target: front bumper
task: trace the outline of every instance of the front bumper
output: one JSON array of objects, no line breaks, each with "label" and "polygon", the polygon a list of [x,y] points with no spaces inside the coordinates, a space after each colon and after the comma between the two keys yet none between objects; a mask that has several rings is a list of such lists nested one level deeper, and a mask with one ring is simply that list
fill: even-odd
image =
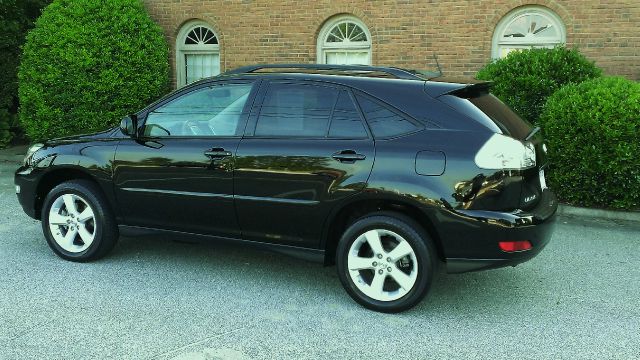
[{"label": "front bumper", "polygon": [[37,171],[33,168],[25,166],[21,166],[16,171],[14,177],[14,183],[16,186],[16,194],[21,205],[26,214],[35,219],[39,219],[39,215],[37,209],[37,203],[36,199],[38,178]]},{"label": "front bumper", "polygon": [[[549,189],[545,189],[542,193],[538,205],[533,209],[527,212],[519,210],[509,213],[473,210],[455,210],[446,215],[445,228],[440,232],[444,237],[447,273],[457,273],[481,270],[516,265],[529,260],[536,256],[548,244],[555,226],[557,200],[554,193]],[[523,241],[528,240],[533,246],[530,250],[508,253],[500,250],[498,243],[502,241]]]}]

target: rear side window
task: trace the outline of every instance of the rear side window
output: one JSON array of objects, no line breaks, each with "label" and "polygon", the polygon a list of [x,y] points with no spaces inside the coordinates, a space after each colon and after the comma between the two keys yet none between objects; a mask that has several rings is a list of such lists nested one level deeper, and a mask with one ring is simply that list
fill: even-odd
[{"label": "rear side window", "polygon": [[358,101],[374,136],[379,138],[392,137],[412,132],[418,129],[416,125],[402,116],[379,103],[360,95],[356,95]]},{"label": "rear side window", "polygon": [[255,133],[256,136],[321,137],[342,138],[364,138],[368,136],[359,113],[350,95],[347,91],[331,87],[301,84],[271,84],[266,95],[257,121]]},{"label": "rear side window", "polygon": [[287,136],[320,137],[326,136],[332,111],[337,100],[339,91],[335,88],[297,84],[271,84],[264,100],[256,126],[255,135],[260,136]]},{"label": "rear side window", "polygon": [[366,138],[367,134],[358,111],[348,92],[343,90],[341,91],[334,109],[328,136],[334,138]]}]

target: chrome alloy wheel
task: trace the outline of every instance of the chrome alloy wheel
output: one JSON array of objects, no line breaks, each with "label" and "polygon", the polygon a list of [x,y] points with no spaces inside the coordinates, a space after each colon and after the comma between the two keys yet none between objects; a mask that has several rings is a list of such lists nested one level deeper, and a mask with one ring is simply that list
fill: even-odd
[{"label": "chrome alloy wheel", "polygon": [[404,296],[412,289],[416,282],[418,271],[418,265],[415,252],[409,243],[403,237],[392,231],[381,229],[374,229],[361,234],[352,244],[348,252],[347,264],[352,281],[360,291],[370,298],[380,301],[394,301]]},{"label": "chrome alloy wheel", "polygon": [[49,211],[48,224],[52,235],[56,243],[64,250],[73,253],[78,253],[87,249],[93,242],[96,234],[97,226],[93,210],[86,200],[79,196],[74,194],[63,194],[54,201]]}]

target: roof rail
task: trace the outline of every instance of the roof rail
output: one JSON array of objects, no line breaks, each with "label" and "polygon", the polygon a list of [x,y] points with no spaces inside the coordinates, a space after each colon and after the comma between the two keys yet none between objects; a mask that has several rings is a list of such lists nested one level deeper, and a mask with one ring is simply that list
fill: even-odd
[{"label": "roof rail", "polygon": [[426,80],[414,71],[393,67],[382,67],[362,65],[339,65],[317,64],[260,64],[241,67],[226,72],[225,75],[249,73],[264,69],[299,69],[310,70],[333,71],[342,71],[347,72],[351,71],[360,72],[378,72],[388,74],[398,79],[417,80]]}]

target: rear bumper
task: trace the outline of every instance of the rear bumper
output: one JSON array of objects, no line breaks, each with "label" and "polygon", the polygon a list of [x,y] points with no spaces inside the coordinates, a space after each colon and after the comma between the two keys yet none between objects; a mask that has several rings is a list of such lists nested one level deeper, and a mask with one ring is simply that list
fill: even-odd
[{"label": "rear bumper", "polygon": [[[538,204],[534,209],[526,212],[520,210],[508,213],[487,211],[469,210],[457,210],[452,213],[447,229],[452,230],[446,235],[445,242],[446,263],[447,273],[458,273],[518,265],[533,258],[541,252],[550,240],[555,226],[557,200],[554,193],[548,189],[544,189]],[[508,253],[500,250],[498,243],[502,241],[523,241],[528,240],[533,246],[530,250]]]}]

